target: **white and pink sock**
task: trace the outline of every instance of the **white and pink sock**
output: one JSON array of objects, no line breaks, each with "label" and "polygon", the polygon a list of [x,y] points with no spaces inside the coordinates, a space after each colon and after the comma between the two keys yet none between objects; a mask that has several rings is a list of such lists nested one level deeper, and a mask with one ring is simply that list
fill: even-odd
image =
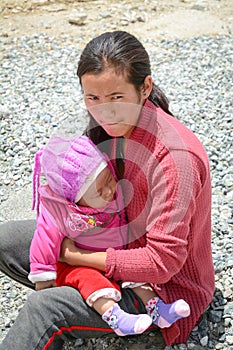
[{"label": "white and pink sock", "polygon": [[116,303],[111,307],[102,315],[102,319],[114,330],[117,335],[122,336],[140,334],[147,330],[151,324],[152,320],[150,316],[146,314],[140,314],[136,315],[127,313],[121,309],[117,303]]},{"label": "white and pink sock", "polygon": [[147,302],[146,307],[148,314],[152,319],[154,324],[161,328],[165,328],[169,327],[175,322],[179,319],[182,318],[188,317],[190,314],[190,308],[188,304],[182,299],[180,299],[170,304],[165,304],[162,300],[157,297],[153,297]]}]

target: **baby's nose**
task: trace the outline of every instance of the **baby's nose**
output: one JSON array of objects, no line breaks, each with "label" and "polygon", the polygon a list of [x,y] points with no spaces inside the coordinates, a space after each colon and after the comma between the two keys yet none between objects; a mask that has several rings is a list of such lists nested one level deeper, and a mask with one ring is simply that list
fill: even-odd
[{"label": "baby's nose", "polygon": [[108,187],[107,186],[104,190],[103,197],[103,199],[107,201],[112,198],[113,194],[113,192],[112,188]]}]

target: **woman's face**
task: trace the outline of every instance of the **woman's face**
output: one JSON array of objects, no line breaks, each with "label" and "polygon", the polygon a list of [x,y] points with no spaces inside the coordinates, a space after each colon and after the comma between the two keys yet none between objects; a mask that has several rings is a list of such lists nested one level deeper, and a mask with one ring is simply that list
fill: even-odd
[{"label": "woman's face", "polygon": [[115,70],[110,68],[99,74],[87,73],[82,76],[81,81],[84,93],[84,101],[89,112],[97,122],[111,137],[129,137],[131,133],[138,121],[142,105],[147,97],[145,94],[145,88],[141,92],[137,92],[134,86],[127,81],[124,74],[116,74]]}]

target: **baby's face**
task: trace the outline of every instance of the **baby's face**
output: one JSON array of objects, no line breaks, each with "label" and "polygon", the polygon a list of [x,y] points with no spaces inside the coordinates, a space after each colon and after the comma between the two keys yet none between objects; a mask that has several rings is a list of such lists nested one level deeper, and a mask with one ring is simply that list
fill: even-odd
[{"label": "baby's face", "polygon": [[116,191],[117,185],[117,184],[109,168],[107,167],[102,170],[102,171],[97,177],[95,182],[91,185],[80,200],[79,199],[78,205],[90,207],[95,208],[102,208],[104,207],[110,202],[114,199],[114,195]]}]

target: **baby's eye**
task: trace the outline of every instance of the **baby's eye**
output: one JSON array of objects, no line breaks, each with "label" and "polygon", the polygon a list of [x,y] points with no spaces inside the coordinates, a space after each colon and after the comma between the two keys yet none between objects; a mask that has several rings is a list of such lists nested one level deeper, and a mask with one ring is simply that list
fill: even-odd
[{"label": "baby's eye", "polygon": [[95,197],[95,199],[97,199],[101,197],[102,197],[102,191],[101,191],[97,192],[97,193]]},{"label": "baby's eye", "polygon": [[115,182],[115,179],[112,174],[109,180],[110,183]]}]

